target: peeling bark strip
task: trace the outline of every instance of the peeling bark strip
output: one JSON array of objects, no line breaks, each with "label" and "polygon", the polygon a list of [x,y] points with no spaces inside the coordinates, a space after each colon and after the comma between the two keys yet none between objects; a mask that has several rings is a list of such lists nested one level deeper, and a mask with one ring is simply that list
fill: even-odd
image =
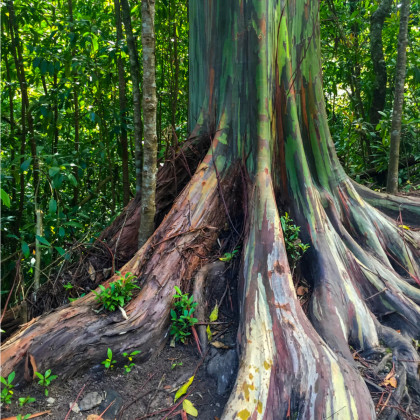
[{"label": "peeling bark strip", "polygon": [[[237,379],[221,419],[317,419],[368,420],[376,418],[374,404],[353,360],[349,345],[359,351],[374,349],[384,342],[392,351],[403,390],[405,377],[412,391],[420,394],[420,384],[417,363],[420,359],[410,340],[420,338],[420,289],[415,280],[420,278],[420,238],[418,232],[401,229],[396,221],[381,213],[377,208],[413,221],[420,207],[420,200],[371,195],[350,181],[339,163],[328,128],[322,89],[317,1],[273,0],[226,1],[222,0],[193,0],[189,2],[190,22],[190,114],[200,127],[207,128],[212,141],[208,154],[157,230],[121,272],[131,271],[140,279],[141,291],[126,307],[128,321],[119,314],[96,314],[93,295],[88,295],[67,306],[28,324],[2,347],[3,376],[15,370],[18,378],[23,375],[25,355],[31,353],[40,370],[51,368],[66,376],[102,360],[108,346],[119,352],[141,349],[144,359],[165,342],[173,286],[193,276],[212,254],[211,248],[237,205],[233,185],[242,183],[247,216],[239,281],[241,322],[238,334],[241,360]],[[303,312],[295,293],[282,234],[278,205],[291,211],[310,247],[303,261],[303,275],[312,288],[309,317]],[[397,324],[400,334],[392,329]]]},{"label": "peeling bark strip", "polygon": [[156,211],[155,196],[156,192],[157,148],[156,115],[157,107],[156,86],[155,49],[155,33],[154,29],[155,7],[155,0],[142,0],[142,29],[143,83],[143,99],[142,104],[144,120],[143,174],[142,176],[141,203],[141,218],[139,230],[139,248],[143,245],[152,234],[154,230],[154,219]]}]

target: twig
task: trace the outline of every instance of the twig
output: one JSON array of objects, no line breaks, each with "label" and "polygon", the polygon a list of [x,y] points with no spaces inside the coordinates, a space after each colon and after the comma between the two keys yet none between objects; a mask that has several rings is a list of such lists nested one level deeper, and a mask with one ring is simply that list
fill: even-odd
[{"label": "twig", "polygon": [[99,416],[99,420],[103,418],[102,417],[111,406],[115,403],[115,398],[105,409]]},{"label": "twig", "polygon": [[66,417],[63,419],[66,420],[69,418],[69,414],[70,415],[72,410],[76,404],[81,395],[83,391],[86,386],[86,382],[81,389],[79,393],[76,398],[76,399],[71,406],[68,412],[67,413]]}]

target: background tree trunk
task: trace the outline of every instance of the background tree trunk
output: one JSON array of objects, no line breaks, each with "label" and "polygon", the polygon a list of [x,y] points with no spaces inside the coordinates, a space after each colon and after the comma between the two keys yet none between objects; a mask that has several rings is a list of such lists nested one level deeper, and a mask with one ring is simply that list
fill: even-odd
[{"label": "background tree trunk", "polygon": [[410,9],[410,0],[402,0],[400,11],[400,26],[398,40],[398,50],[396,68],[394,100],[391,128],[391,140],[387,182],[387,192],[393,194],[398,192],[398,177],[399,156],[401,133],[401,126],[404,97],[404,89],[406,69],[406,54],[409,13]]},{"label": "background tree trunk", "polygon": [[139,248],[144,245],[155,229],[154,219],[155,219],[156,208],[155,197],[156,193],[157,147],[156,114],[157,109],[156,86],[155,42],[154,20],[155,16],[155,0],[142,0],[142,27],[143,71],[143,100],[142,104],[144,119],[144,136],[143,159],[142,191],[141,210],[141,215],[138,240]]},{"label": "background tree trunk", "polygon": [[383,51],[382,32],[385,19],[390,15],[392,4],[392,0],[382,0],[375,12],[372,14],[370,24],[370,51],[375,77],[374,85],[372,95],[372,103],[371,103],[369,119],[374,129],[381,118],[379,111],[383,111],[385,106],[387,86],[387,73],[385,60]]},{"label": "background tree trunk", "polygon": [[134,136],[135,148],[136,187],[136,193],[140,198],[141,193],[142,177],[142,131],[141,108],[140,77],[140,68],[136,40],[134,37],[131,22],[131,14],[128,0],[121,0],[122,15],[126,34],[130,63],[130,70],[132,83],[133,103]]},{"label": "background tree trunk", "polygon": [[127,108],[126,91],[126,84],[124,70],[124,64],[121,55],[121,44],[123,37],[121,18],[121,10],[119,0],[114,0],[115,17],[117,34],[117,46],[119,53],[117,58],[119,103],[120,113],[120,124],[121,130],[120,135],[121,149],[122,163],[123,205],[125,206],[129,203],[130,197],[129,168],[128,165],[128,145],[126,125],[126,112]]}]

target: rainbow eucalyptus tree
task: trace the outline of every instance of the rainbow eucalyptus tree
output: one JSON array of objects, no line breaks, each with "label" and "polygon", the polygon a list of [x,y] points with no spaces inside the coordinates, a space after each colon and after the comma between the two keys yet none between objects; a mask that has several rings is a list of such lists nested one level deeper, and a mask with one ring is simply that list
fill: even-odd
[{"label": "rainbow eucalyptus tree", "polygon": [[[400,223],[419,225],[420,202],[373,193],[352,183],[339,164],[329,132],[323,97],[319,43],[318,1],[237,0],[233,1],[190,1],[190,116],[192,136],[212,139],[209,151],[159,227],[122,271],[136,273],[142,289],[126,308],[127,316],[95,314],[94,296],[89,295],[29,324],[3,346],[3,375],[13,370],[22,375],[26,359],[42,371],[49,368],[67,375],[101,360],[109,345],[121,352],[140,348],[145,359],[165,343],[173,288],[184,279],[192,278],[204,259],[210,257],[219,234],[239,211],[244,215],[244,232],[239,280],[240,296],[240,325],[238,333],[241,361],[236,381],[222,419],[287,419],[371,419],[376,417],[374,406],[365,383],[355,368],[350,346],[361,351],[386,346],[392,350],[398,378],[396,396],[405,393],[406,383],[419,392],[418,356],[410,340],[420,336],[419,237],[416,232],[399,228]],[[304,261],[304,275],[312,287],[309,314],[304,313],[295,294],[282,233],[279,209],[290,211],[301,226],[304,240],[311,244]]]}]

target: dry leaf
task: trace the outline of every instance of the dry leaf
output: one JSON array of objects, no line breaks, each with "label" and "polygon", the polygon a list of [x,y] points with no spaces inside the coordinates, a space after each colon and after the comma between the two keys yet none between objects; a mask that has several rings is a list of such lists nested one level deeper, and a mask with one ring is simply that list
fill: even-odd
[{"label": "dry leaf", "polygon": [[211,343],[210,344],[216,348],[229,349],[229,347],[225,344],[219,341],[215,341]]},{"label": "dry leaf", "polygon": [[299,286],[297,289],[296,294],[297,292],[297,296],[302,296],[304,295],[308,292],[308,288],[307,288],[303,286]]},{"label": "dry leaf", "polygon": [[381,385],[385,386],[389,385],[396,389],[397,386],[397,380],[394,375],[394,369],[392,369],[387,375]]},{"label": "dry leaf", "polygon": [[183,410],[188,414],[194,417],[197,417],[198,413],[197,409],[194,406],[192,402],[186,399],[183,402]]},{"label": "dry leaf", "polygon": [[210,322],[212,322],[217,321],[218,317],[218,309],[219,309],[217,304],[216,304],[209,317]]}]

